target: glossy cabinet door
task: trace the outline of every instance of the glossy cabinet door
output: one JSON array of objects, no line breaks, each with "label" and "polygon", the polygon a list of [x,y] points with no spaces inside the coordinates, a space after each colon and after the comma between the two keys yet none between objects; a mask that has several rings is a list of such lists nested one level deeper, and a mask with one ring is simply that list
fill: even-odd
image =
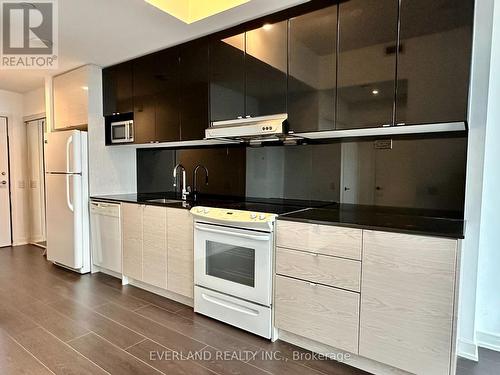
[{"label": "glossy cabinet door", "polygon": [[376,127],[394,124],[394,114],[397,46],[398,0],[352,0],[339,4],[339,41],[337,109],[336,129],[346,129],[370,127]]},{"label": "glossy cabinet door", "polygon": [[245,70],[246,84],[245,89],[245,115],[253,117],[260,116],[277,114],[286,112],[287,74],[287,21],[271,24],[267,24],[260,28],[248,31],[245,34],[246,39]]},{"label": "glossy cabinet door", "polygon": [[181,79],[180,100],[180,111],[181,131],[180,138],[182,141],[193,140],[202,140],[205,136],[205,129],[209,127],[209,43],[207,39],[199,39],[180,46],[180,75]]},{"label": "glossy cabinet door", "polygon": [[136,59],[134,63],[134,121],[135,143],[178,141],[180,137],[180,125],[179,94],[180,82],[178,52],[178,48],[172,48]]},{"label": "glossy cabinet door", "polygon": [[133,65],[130,61],[103,69],[102,73],[103,87],[103,106],[104,116],[112,115],[120,113],[129,113],[133,112]]},{"label": "glossy cabinet door", "polygon": [[156,139],[156,128],[155,130],[156,115],[155,111],[156,107],[156,84],[154,74],[157,63],[157,54],[152,54],[134,60],[133,65],[134,75],[133,73],[134,97],[134,142],[140,144],[154,142]]},{"label": "glossy cabinet door", "polygon": [[143,206],[136,204],[131,204],[121,203],[121,210],[122,232],[123,275],[142,282],[143,276]]},{"label": "glossy cabinet door", "polygon": [[289,66],[288,89],[288,112],[290,129],[296,133],[326,130],[334,130],[335,126],[336,79],[337,13],[338,7],[336,5],[292,18],[289,22]]},{"label": "glossy cabinet door", "polygon": [[474,0],[422,0],[418,1],[402,0],[400,20],[400,52],[398,62],[397,123],[416,124],[462,121],[467,121],[467,111],[470,74],[474,4]]},{"label": "glossy cabinet door", "polygon": [[53,78],[54,118],[54,130],[62,130],[70,128],[82,128],[86,129],[88,123],[89,93],[88,89],[91,73],[89,65],[79,68],[57,76]]},{"label": "glossy cabinet door", "polygon": [[234,119],[245,116],[245,33],[218,40],[212,40],[210,44],[210,92],[211,114],[211,120],[216,121]]},{"label": "glossy cabinet door", "polygon": [[155,80],[157,96],[155,105],[156,121],[156,141],[161,142],[180,141],[180,98],[179,94],[180,90],[180,73],[178,48],[174,47],[157,53],[157,69],[153,72]]}]

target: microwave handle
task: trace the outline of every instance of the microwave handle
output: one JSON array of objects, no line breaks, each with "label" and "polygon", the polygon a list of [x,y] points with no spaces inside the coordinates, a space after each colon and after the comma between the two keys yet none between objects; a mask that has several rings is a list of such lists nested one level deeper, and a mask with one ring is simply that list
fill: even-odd
[{"label": "microwave handle", "polygon": [[130,138],[130,130],[128,122],[126,125],[125,123],[125,139],[128,141]]},{"label": "microwave handle", "polygon": [[223,234],[227,235],[228,234],[239,237],[253,240],[262,241],[269,241],[270,237],[269,235],[253,235],[241,233],[233,232],[229,230],[221,230],[210,228],[208,228],[199,224],[196,224],[195,227],[196,229],[201,231],[219,234]]}]

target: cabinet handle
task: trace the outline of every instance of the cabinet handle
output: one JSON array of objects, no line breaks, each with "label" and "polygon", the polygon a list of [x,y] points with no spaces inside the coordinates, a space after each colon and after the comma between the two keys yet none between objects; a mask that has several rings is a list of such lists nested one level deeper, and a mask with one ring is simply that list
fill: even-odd
[{"label": "cabinet handle", "polygon": [[314,257],[318,257],[320,255],[317,253],[312,253],[310,254]]},{"label": "cabinet handle", "polygon": [[309,282],[309,285],[313,287],[317,287],[317,284],[315,283]]}]

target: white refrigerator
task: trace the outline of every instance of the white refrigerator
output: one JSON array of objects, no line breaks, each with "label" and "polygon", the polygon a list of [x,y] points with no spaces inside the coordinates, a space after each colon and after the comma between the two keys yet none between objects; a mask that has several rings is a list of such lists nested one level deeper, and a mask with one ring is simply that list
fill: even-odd
[{"label": "white refrigerator", "polygon": [[89,240],[89,227],[88,158],[87,133],[79,130],[64,131],[48,133],[45,137],[45,155],[47,223],[47,259],[59,265],[79,273],[90,273],[91,260]]}]

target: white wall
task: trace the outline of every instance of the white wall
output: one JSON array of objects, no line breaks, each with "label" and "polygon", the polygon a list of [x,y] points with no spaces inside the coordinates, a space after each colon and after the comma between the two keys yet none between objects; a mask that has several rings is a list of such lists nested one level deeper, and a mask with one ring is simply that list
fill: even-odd
[{"label": "white wall", "polygon": [[43,86],[39,88],[28,92],[23,94],[23,116],[32,116],[46,113],[45,112],[45,92]]},{"label": "white wall", "polygon": [[102,79],[101,68],[93,67],[91,78],[91,82],[89,82],[89,120],[88,125],[89,159],[89,174],[90,196],[111,194],[130,193],[135,193],[137,190],[136,173],[136,152],[135,148],[126,146],[114,147],[105,147],[105,127],[103,113],[102,88]]},{"label": "white wall", "polygon": [[11,183],[12,217],[13,239],[13,245],[25,244],[28,240],[28,221],[26,220],[29,207],[26,177],[27,166],[26,161],[26,130],[23,121],[23,94],[0,90],[0,116],[4,116],[8,117],[9,142],[10,153]]},{"label": "white wall", "polygon": [[483,181],[484,147],[485,143],[491,49],[491,38],[494,0],[476,0],[472,68],[469,106],[469,137],[467,171],[465,209],[466,230],[461,255],[460,293],[458,331],[458,337],[459,343],[458,354],[466,358],[477,360],[476,323],[476,294],[477,286],[479,245],[481,225],[481,209]]},{"label": "white wall", "polygon": [[480,232],[477,295],[476,327],[477,331],[477,338],[479,345],[500,351],[500,204],[500,169],[499,165],[500,159],[500,149],[498,145],[500,138],[500,72],[498,68],[500,64],[500,2],[496,1],[494,9],[490,79],[489,86],[488,115],[487,121],[484,162],[483,195],[481,214],[481,228]]}]

